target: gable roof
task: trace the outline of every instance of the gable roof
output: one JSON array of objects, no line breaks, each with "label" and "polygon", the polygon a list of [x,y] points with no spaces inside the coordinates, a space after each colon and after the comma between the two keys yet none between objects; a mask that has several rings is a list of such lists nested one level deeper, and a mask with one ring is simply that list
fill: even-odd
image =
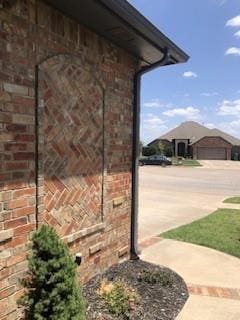
[{"label": "gable roof", "polygon": [[[201,139],[206,136],[215,137],[221,137],[225,140],[233,145],[240,145],[240,139],[234,137],[218,129],[214,128],[215,129],[210,129],[196,122],[192,121],[188,121],[183,123],[177,127],[171,130],[165,134],[159,137],[158,140],[166,140],[171,141],[174,139],[189,139],[191,144],[195,143]],[[149,145],[150,145],[154,142],[150,142]]]},{"label": "gable roof", "polygon": [[219,136],[223,138],[227,141],[231,143],[233,145],[240,145],[240,139],[234,137],[218,129],[215,128],[211,130],[212,134],[217,136]]},{"label": "gable roof", "polygon": [[155,63],[162,59],[167,47],[169,51],[169,64],[185,62],[189,59],[187,54],[177,46],[161,32],[126,0],[60,0],[43,0],[48,4],[65,14],[71,17],[96,33],[106,38],[120,47],[121,47],[141,60],[143,65],[147,66]]},{"label": "gable roof", "polygon": [[197,141],[196,141],[190,145],[193,145],[197,143],[201,142],[201,140],[204,140],[206,138],[216,138],[220,139],[226,143],[227,144],[231,146],[232,146],[232,143],[228,141],[221,136],[214,136],[210,135],[212,136],[205,136],[200,139]]},{"label": "gable roof", "polygon": [[170,141],[174,139],[189,139],[191,144],[199,140],[203,137],[207,135],[209,135],[209,129],[203,126],[196,122],[192,121],[188,121],[181,124],[177,127],[171,130],[165,134],[159,137],[159,139],[166,139]]}]

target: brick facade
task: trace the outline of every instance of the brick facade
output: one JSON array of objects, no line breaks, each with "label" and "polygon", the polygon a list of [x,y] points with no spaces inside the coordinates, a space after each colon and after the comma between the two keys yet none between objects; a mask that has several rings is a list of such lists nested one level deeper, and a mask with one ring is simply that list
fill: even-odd
[{"label": "brick facade", "polygon": [[193,158],[196,159],[198,158],[198,148],[213,148],[211,149],[217,148],[221,148],[225,149],[226,159],[227,160],[231,160],[231,155],[232,145],[221,137],[204,137],[197,142],[192,145],[192,150]]},{"label": "brick facade", "polygon": [[13,5],[0,10],[0,204],[0,320],[18,320],[20,312],[16,306],[16,300],[21,295],[22,289],[19,280],[23,278],[27,269],[26,257],[31,233],[39,223],[48,223],[54,226],[69,246],[73,254],[79,252],[83,254],[83,263],[79,270],[81,280],[85,281],[95,274],[116,263],[129,252],[131,196],[131,167],[133,79],[138,63],[132,56],[39,1],[31,0],[12,1]]}]

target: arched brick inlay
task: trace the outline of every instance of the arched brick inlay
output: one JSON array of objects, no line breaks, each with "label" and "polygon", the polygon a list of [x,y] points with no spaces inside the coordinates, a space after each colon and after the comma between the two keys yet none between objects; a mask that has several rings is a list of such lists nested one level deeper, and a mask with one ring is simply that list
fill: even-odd
[{"label": "arched brick inlay", "polygon": [[81,60],[68,56],[62,55],[51,58],[43,63],[39,68],[38,107],[39,131],[38,156],[39,154],[38,187],[39,198],[38,207],[39,221],[53,225],[63,237],[85,228],[96,225],[102,221],[103,160],[104,152],[103,148],[104,110],[104,95],[101,87],[92,73],[84,68]]}]

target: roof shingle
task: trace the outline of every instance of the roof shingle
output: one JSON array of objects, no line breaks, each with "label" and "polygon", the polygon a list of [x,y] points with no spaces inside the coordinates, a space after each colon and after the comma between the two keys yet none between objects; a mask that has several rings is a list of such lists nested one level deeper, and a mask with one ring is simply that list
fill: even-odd
[{"label": "roof shingle", "polygon": [[[233,145],[240,145],[240,139],[234,137],[218,129],[214,128],[215,129],[210,129],[194,121],[187,121],[163,135],[158,138],[160,140],[167,140],[171,141],[174,139],[189,139],[191,144],[195,143],[201,139],[206,136],[214,136],[212,137],[220,136]],[[151,144],[150,142],[149,145]]]}]

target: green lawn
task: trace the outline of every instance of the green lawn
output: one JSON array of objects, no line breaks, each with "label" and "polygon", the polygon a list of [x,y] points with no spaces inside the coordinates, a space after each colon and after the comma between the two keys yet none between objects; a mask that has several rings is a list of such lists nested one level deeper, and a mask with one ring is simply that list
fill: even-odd
[{"label": "green lawn", "polygon": [[212,248],[229,254],[240,258],[240,210],[234,209],[219,209],[213,213],[206,217],[184,226],[171,230],[160,235],[162,237],[181,241],[188,242]]},{"label": "green lawn", "polygon": [[239,204],[240,204],[240,197],[230,197],[232,198],[228,198],[224,200],[224,203]]},{"label": "green lawn", "polygon": [[182,161],[182,165],[184,166],[188,166],[193,167],[201,166],[201,164],[196,160],[186,159]]},{"label": "green lawn", "polygon": [[188,159],[178,160],[176,157],[172,157],[172,164],[174,165],[181,166],[192,167],[196,167],[203,166],[196,160]]}]

